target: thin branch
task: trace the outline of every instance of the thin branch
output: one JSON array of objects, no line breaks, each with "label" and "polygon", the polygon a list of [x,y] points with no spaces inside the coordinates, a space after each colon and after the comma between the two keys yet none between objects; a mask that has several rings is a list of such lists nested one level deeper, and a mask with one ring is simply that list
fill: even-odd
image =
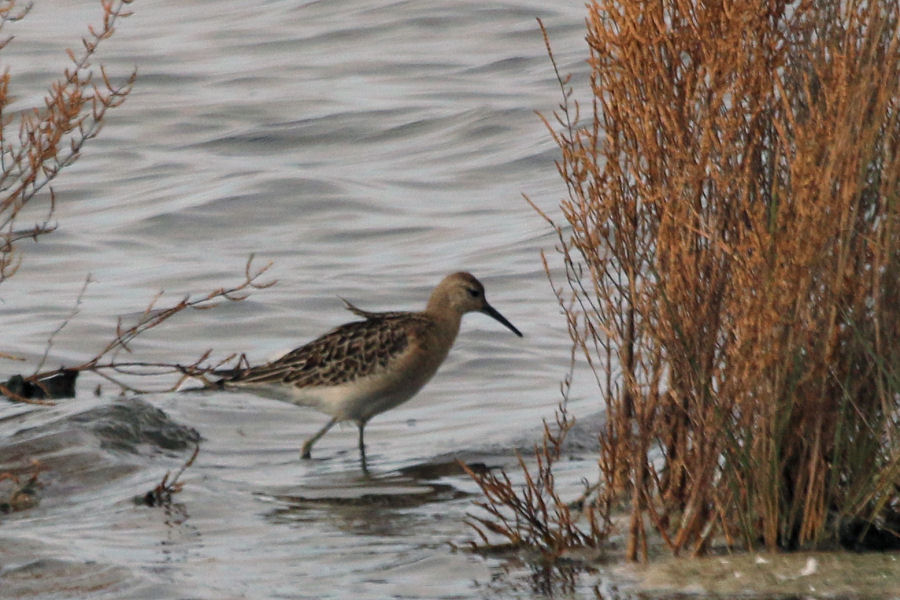
[{"label": "thin branch", "polygon": [[[237,365],[246,364],[246,356],[233,354],[212,364],[204,364],[212,354],[209,349],[192,363],[129,361],[120,361],[115,358],[120,350],[131,351],[129,344],[141,335],[187,309],[204,310],[215,307],[220,301],[239,302],[245,300],[249,291],[268,288],[276,284],[277,280],[260,280],[273,265],[271,261],[258,268],[253,266],[254,255],[250,255],[244,269],[245,279],[238,284],[227,288],[218,288],[198,298],[185,297],[173,305],[161,308],[155,308],[161,294],[152,299],[136,324],[126,328],[119,322],[116,328],[116,335],[94,357],[77,365],[37,372],[23,379],[24,383],[39,387],[51,398],[43,382],[63,374],[73,376],[83,372],[93,372],[113,383],[122,390],[137,393],[153,393],[176,390],[188,379],[198,379],[206,385],[210,384],[206,377],[217,372],[230,362],[237,361]],[[180,377],[175,384],[162,389],[152,389],[134,386],[123,381],[119,376],[136,376],[159,377],[168,374],[176,374]],[[40,365],[45,363],[54,338],[76,314],[87,285],[91,281],[89,276],[80,292],[73,311],[50,336]],[[0,393],[17,401],[47,404],[45,400],[25,397],[0,384]]]},{"label": "thin branch", "polygon": [[78,315],[81,303],[88,286],[93,281],[88,273],[78,294],[74,305],[70,313],[48,337],[43,354],[34,372],[39,373],[47,359],[55,338],[69,323],[72,319]]}]

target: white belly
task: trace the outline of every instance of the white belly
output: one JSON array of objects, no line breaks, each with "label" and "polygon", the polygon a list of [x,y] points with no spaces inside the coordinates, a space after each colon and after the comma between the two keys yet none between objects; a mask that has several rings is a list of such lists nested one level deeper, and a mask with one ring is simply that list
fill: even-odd
[{"label": "white belly", "polygon": [[303,406],[311,407],[340,420],[367,421],[375,415],[395,407],[412,398],[430,378],[430,373],[427,377],[409,378],[400,378],[381,375],[365,378],[334,386],[298,388],[281,384],[254,384],[237,386],[262,396]]}]

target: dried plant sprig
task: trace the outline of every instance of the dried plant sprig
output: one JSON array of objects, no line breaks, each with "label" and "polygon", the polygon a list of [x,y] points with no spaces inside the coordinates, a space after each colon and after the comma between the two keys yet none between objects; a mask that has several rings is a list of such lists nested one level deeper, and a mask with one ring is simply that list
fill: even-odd
[{"label": "dried plant sprig", "polygon": [[190,457],[186,461],[179,469],[174,476],[170,478],[171,473],[167,471],[159,483],[152,489],[142,496],[138,496],[135,500],[140,503],[151,507],[158,506],[167,506],[171,505],[173,495],[181,492],[185,483],[178,480],[184,472],[193,465],[199,453],[200,447],[198,443]]},{"label": "dried plant sprig", "polygon": [[70,321],[78,315],[82,300],[87,289],[92,280],[90,274],[88,274],[77,296],[73,307],[70,313],[48,337],[43,354],[34,372],[39,373],[43,367],[52,348],[54,340],[59,333],[63,331]]},{"label": "dried plant sprig", "polygon": [[[481,539],[481,544],[471,542],[474,549],[487,548],[495,546],[489,534],[499,535],[515,548],[537,550],[548,560],[556,560],[568,551],[577,548],[598,548],[609,532],[609,520],[604,525],[592,506],[587,506],[583,513],[573,512],[573,506],[561,498],[556,488],[553,467],[560,457],[562,445],[568,432],[574,425],[574,419],[568,415],[564,405],[560,405],[556,413],[555,428],[545,422],[542,443],[535,446],[533,454],[535,465],[532,470],[522,455],[517,454],[518,465],[525,482],[519,486],[514,485],[506,470],[474,470],[460,462],[462,468],[480,487],[485,499],[476,503],[488,516],[468,515],[467,522]],[[577,523],[582,515],[586,516],[587,529]]]},{"label": "dried plant sprig", "polygon": [[[0,473],[0,481],[7,480],[13,481],[16,485],[5,500],[0,497],[0,513],[21,511],[34,507],[39,501],[38,489],[40,488],[39,475],[48,469],[41,462],[33,458],[28,469],[23,469],[18,472],[10,471]],[[18,476],[24,472],[30,473],[28,478],[23,484]]]},{"label": "dried plant sprig", "polygon": [[479,486],[486,500],[476,503],[488,516],[468,515],[467,522],[477,534],[482,543],[470,542],[474,550],[482,550],[496,547],[489,534],[494,534],[506,539],[508,545],[518,549],[538,550],[547,561],[555,561],[572,549],[599,549],[613,528],[609,506],[580,502],[566,502],[557,490],[553,467],[560,459],[565,439],[575,424],[575,419],[568,412],[567,407],[575,365],[575,354],[573,346],[568,372],[560,384],[561,401],[555,413],[555,421],[553,425],[545,421],[542,440],[533,450],[534,467],[530,468],[524,457],[517,452],[518,466],[524,477],[524,485],[514,485],[506,470],[475,470],[460,462],[463,469]]},{"label": "dried plant sprig", "polygon": [[[12,99],[9,92],[10,76],[8,70],[0,76],[0,283],[12,276],[18,268],[19,259],[15,252],[15,242],[28,237],[35,239],[56,229],[51,222],[55,206],[55,196],[50,184],[63,169],[77,160],[85,143],[98,135],[107,111],[119,107],[130,93],[137,76],[136,69],[121,83],[113,83],[103,67],[99,67],[100,83],[96,82],[91,61],[101,42],[114,34],[116,21],[131,14],[126,8],[133,0],[101,0],[102,27],[89,27],[89,35],[83,39],[81,52],[67,51],[72,65],[65,69],[61,78],[53,83],[44,99],[44,106],[10,119],[4,111]],[[47,215],[44,221],[24,230],[14,228],[16,220],[22,210],[45,188],[48,192]],[[8,22],[23,18],[31,8],[30,4],[16,12],[15,2],[7,2],[0,9],[0,29]],[[5,38],[0,43],[1,50],[12,38]],[[7,131],[17,124],[18,134]]]},{"label": "dried plant sprig", "polygon": [[[23,9],[17,9],[16,0],[7,0],[0,8],[0,32],[7,23],[18,21],[24,18],[30,11],[33,6],[33,2],[28,2]],[[0,51],[12,40],[12,36],[8,36],[0,39]]]}]

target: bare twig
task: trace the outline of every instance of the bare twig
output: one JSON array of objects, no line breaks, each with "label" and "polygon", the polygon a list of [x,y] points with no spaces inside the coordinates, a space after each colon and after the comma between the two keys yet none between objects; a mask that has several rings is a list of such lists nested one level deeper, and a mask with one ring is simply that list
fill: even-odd
[{"label": "bare twig", "polygon": [[178,480],[181,476],[188,468],[192,466],[198,455],[200,446],[198,442],[192,454],[176,473],[175,476],[170,479],[171,472],[166,472],[159,484],[142,496],[138,496],[135,500],[140,503],[151,507],[156,506],[167,506],[171,504],[173,495],[182,491],[184,483]]},{"label": "bare twig", "polygon": [[35,369],[35,373],[39,373],[46,361],[53,344],[55,338],[68,324],[78,314],[81,303],[88,286],[92,281],[90,274],[88,274],[78,294],[74,305],[70,313],[51,334],[48,338],[40,361]]},{"label": "bare twig", "polygon": [[[130,343],[147,331],[158,326],[183,311],[188,309],[203,310],[216,306],[219,301],[239,302],[245,299],[249,291],[267,288],[275,284],[277,280],[260,281],[272,265],[271,261],[258,269],[253,266],[254,255],[250,255],[245,267],[245,280],[230,288],[218,288],[198,298],[186,296],[171,306],[158,308],[159,294],[153,299],[134,325],[125,328],[120,319],[117,325],[115,337],[92,358],[80,364],[36,373],[24,378],[25,382],[38,386],[45,380],[66,373],[93,372],[113,383],[123,390],[135,393],[151,393],[178,389],[190,377],[206,382],[206,377],[235,359],[246,362],[245,356],[232,354],[212,364],[205,365],[212,352],[208,350],[192,363],[129,361],[116,360],[119,351],[131,352]],[[175,385],[153,390],[131,385],[123,381],[118,375],[133,376],[159,376],[168,374],[180,375]],[[23,397],[5,386],[0,385],[0,392],[12,399],[44,404],[44,400]],[[59,326],[54,334],[62,329],[77,310],[76,302],[76,311]],[[84,286],[79,296],[79,303],[84,290]]]}]

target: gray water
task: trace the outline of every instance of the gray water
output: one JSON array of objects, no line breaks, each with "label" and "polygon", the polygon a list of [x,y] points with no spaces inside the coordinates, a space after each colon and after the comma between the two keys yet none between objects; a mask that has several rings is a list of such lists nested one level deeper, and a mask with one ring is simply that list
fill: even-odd
[{"label": "gray water", "polygon": [[[137,315],[163,289],[162,305],[241,281],[248,254],[270,262],[277,285],[211,311],[189,311],[136,341],[131,359],[190,362],[210,348],[218,358],[238,352],[259,363],[350,319],[338,296],[369,310],[421,309],[433,285],[449,272],[467,269],[483,279],[490,301],[526,335],[521,340],[484,315],[467,315],[455,348],[435,379],[413,401],[373,420],[367,428],[371,477],[359,472],[354,426],[336,427],[316,445],[313,461],[298,460],[299,445],[328,419],[314,411],[245,394],[119,396],[115,385],[88,375],[79,380],[78,396],[47,408],[0,402],[0,471],[41,460],[41,501],[36,508],[0,517],[0,598],[472,598],[591,594],[597,577],[583,573],[560,589],[518,559],[486,558],[456,549],[474,537],[463,518],[476,512],[477,486],[452,468],[456,459],[508,467],[540,437],[541,419],[552,418],[569,360],[567,329],[541,265],[542,248],[554,259],[552,231],[520,197],[523,192],[550,212],[565,191],[554,167],[556,148],[534,111],[551,113],[561,97],[535,18],[541,16],[550,31],[562,71],[574,71],[584,92],[583,1],[439,1],[428,2],[141,0],[96,57],[116,80],[138,67],[139,78],[128,101],[109,115],[101,135],[55,183],[57,232],[21,247],[21,270],[0,288],[0,349],[27,360],[0,362],[0,379],[35,369],[54,329],[71,314],[86,276],[92,280],[68,326],[55,338],[45,366],[73,365],[89,358],[114,336],[117,318]],[[28,18],[3,30],[17,37],[0,55],[10,70],[15,101],[6,113],[41,106],[43,92],[66,64],[65,53],[100,15],[97,1],[36,0]],[[187,459],[199,438],[200,452],[172,506],[150,508],[132,502]],[[572,496],[594,469],[589,440],[571,451],[558,474]],[[598,408],[589,394],[575,394],[570,411],[589,423]],[[42,219],[46,207],[35,205],[19,225]]]}]

